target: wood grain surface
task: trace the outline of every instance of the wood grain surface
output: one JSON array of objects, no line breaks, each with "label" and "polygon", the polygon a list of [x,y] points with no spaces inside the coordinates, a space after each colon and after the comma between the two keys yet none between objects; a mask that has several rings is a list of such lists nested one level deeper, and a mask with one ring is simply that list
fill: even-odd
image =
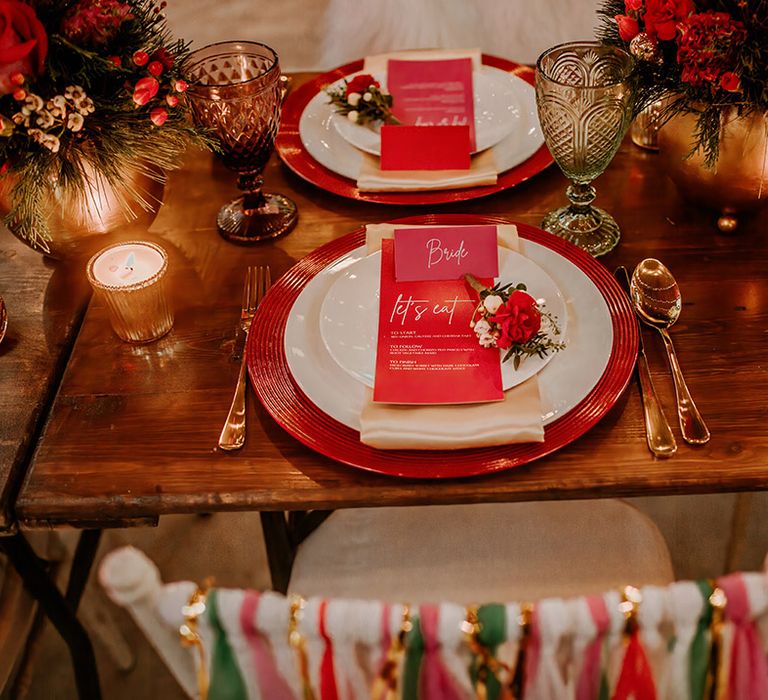
[{"label": "wood grain surface", "polygon": [[[94,302],[89,307],[45,430],[15,507],[24,526],[116,524],[124,520],[172,513],[246,509],[272,510],[675,494],[761,489],[768,487],[768,229],[760,215],[744,221],[739,234],[726,237],[716,232],[713,215],[683,203],[661,169],[656,155],[636,148],[627,139],[606,173],[597,180],[598,204],[613,213],[622,228],[622,243],[603,261],[610,270],[623,263],[631,270],[642,257],[660,257],[676,274],[684,295],[683,313],[672,333],[689,387],[713,434],[709,445],[695,449],[684,444],[674,423],[680,449],[672,460],[655,461],[646,448],[638,389],[634,381],[622,400],[596,428],[555,455],[496,476],[439,482],[385,478],[339,465],[308,450],[284,433],[249,395],[247,445],[237,453],[221,453],[215,445],[234,390],[238,366],[231,356],[244,270],[248,265],[269,264],[276,277],[313,249],[365,223],[433,212],[493,213],[537,226],[545,212],[565,201],[566,180],[555,166],[518,188],[486,199],[428,209],[360,204],[325,193],[296,178],[274,156],[266,172],[267,188],[291,196],[299,206],[300,222],[292,234],[271,243],[243,249],[222,241],[213,224],[218,206],[235,193],[234,176],[206,153],[190,153],[183,169],[170,175],[164,206],[148,238],[159,242],[169,251],[176,324],[169,336],[145,347],[122,344],[110,330],[104,307]],[[654,379],[669,420],[675,420],[672,386],[660,339],[646,329],[645,338]],[[44,302],[49,316],[67,303],[61,294]],[[12,386],[14,402],[26,388]],[[0,361],[7,388],[10,370]],[[17,371],[17,382],[25,370],[22,362]]]},{"label": "wood grain surface", "polygon": [[0,344],[0,533],[11,528],[14,523],[11,511],[12,502],[22,477],[41,422],[51,402],[82,317],[88,297],[87,285],[77,271],[44,258],[19,242],[5,229],[0,231],[0,295],[5,301],[9,315],[8,333]]}]

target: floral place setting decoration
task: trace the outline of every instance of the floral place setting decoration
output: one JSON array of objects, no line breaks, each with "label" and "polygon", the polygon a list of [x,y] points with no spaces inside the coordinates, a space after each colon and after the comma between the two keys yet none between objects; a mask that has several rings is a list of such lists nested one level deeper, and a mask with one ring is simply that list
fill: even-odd
[{"label": "floral place setting decoration", "polygon": [[393,96],[382,90],[381,83],[369,74],[360,74],[348,81],[344,80],[342,85],[326,90],[331,102],[337,113],[344,116],[353,123],[363,125],[399,124],[399,120],[392,114]]},{"label": "floral place setting decoration", "polygon": [[636,111],[651,110],[657,114],[653,126],[658,130],[658,145],[667,171],[683,195],[702,205],[719,209],[722,214],[717,225],[727,233],[737,227],[736,213],[756,208],[768,201],[764,194],[768,187],[768,74],[765,68],[768,57],[768,3],[764,0],[605,0],[599,12],[603,20],[599,34],[602,42],[628,50],[635,57]]},{"label": "floral place setting decoration", "polygon": [[201,135],[189,122],[183,94],[187,86],[179,72],[187,52],[187,43],[171,38],[163,11],[166,3],[157,4],[152,0],[79,0],[71,2],[3,0],[4,43],[0,51],[0,159],[6,223],[17,236],[39,250],[50,253],[53,233],[49,220],[51,194],[60,204],[68,198],[90,199],[92,208],[99,200],[95,193],[106,187],[113,188],[120,203],[127,210],[137,202],[145,209],[157,205],[127,174],[137,171],[148,178],[162,179],[163,171],[176,168],[191,140],[204,141]]},{"label": "floral place setting decoration", "polygon": [[479,294],[479,302],[473,314],[470,324],[482,346],[488,348],[497,348],[503,352],[502,363],[511,359],[516,371],[528,357],[537,356],[541,359],[565,349],[566,343],[559,339],[561,332],[557,317],[547,310],[545,299],[537,300],[527,293],[527,286],[523,283],[498,283],[488,289],[470,273],[464,279]]}]

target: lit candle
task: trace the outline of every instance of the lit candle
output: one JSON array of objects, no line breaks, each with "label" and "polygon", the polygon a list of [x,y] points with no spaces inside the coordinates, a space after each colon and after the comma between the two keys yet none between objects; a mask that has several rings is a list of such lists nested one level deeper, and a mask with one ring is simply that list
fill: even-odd
[{"label": "lit candle", "polygon": [[149,242],[132,241],[109,246],[92,257],[87,266],[88,279],[97,294],[105,303],[109,311],[112,327],[121,339],[130,342],[147,342],[165,335],[173,326],[173,316],[168,305],[165,286],[168,263],[168,256],[161,247]]}]

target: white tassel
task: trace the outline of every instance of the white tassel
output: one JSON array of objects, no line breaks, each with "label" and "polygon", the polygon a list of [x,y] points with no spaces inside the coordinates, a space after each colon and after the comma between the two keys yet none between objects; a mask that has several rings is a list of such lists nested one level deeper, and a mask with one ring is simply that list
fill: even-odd
[{"label": "white tassel", "polygon": [[658,689],[666,685],[666,676],[668,672],[669,658],[667,647],[667,641],[662,634],[661,627],[666,618],[668,589],[656,586],[646,586],[641,589],[642,601],[637,613],[637,618],[641,639],[651,668],[655,687]]},{"label": "white tassel", "polygon": [[473,697],[473,690],[468,670],[470,666],[472,656],[468,647],[465,643],[464,633],[461,628],[466,615],[466,608],[452,603],[442,603],[439,608],[439,613],[437,635],[441,648],[441,656],[443,664],[454,680],[456,685],[467,698]]},{"label": "white tassel", "polygon": [[558,661],[557,655],[560,644],[563,637],[571,634],[571,617],[564,601],[558,598],[541,600],[536,607],[541,644],[538,669],[530,689],[530,696],[539,700],[567,700],[574,696],[574,687],[572,683],[568,683]]},{"label": "white tassel", "polygon": [[302,686],[295,652],[288,643],[288,624],[290,617],[290,600],[282,595],[268,591],[261,594],[257,614],[256,627],[269,642],[277,670],[285,680],[293,695],[297,700],[302,697]]},{"label": "white tassel", "polygon": [[690,649],[696,632],[698,621],[704,611],[705,601],[697,584],[687,581],[671,584],[668,589],[667,615],[674,628],[675,642],[669,658],[667,675],[659,689],[659,700],[688,700],[690,696]]}]

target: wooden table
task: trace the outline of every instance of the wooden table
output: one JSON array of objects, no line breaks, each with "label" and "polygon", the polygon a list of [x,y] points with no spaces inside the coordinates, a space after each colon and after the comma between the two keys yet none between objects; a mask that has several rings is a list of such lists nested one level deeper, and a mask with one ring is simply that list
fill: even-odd
[{"label": "wooden table", "polygon": [[[191,152],[182,170],[171,174],[163,208],[148,238],[159,241],[170,253],[176,323],[170,335],[151,345],[133,346],[119,342],[110,329],[103,305],[90,304],[14,508],[21,526],[99,528],[151,522],[164,514],[251,509],[262,511],[277,588],[284,588],[295,542],[317,521],[294,515],[287,524],[282,514],[352,507],[677,494],[764,489],[768,484],[768,335],[768,239],[764,218],[755,217],[729,238],[714,231],[714,217],[684,204],[666,179],[656,156],[626,142],[597,186],[598,204],[613,213],[623,229],[621,246],[603,260],[610,270],[620,263],[632,268],[642,257],[660,257],[676,274],[684,295],[683,314],[672,332],[688,384],[714,436],[706,447],[692,448],[681,442],[677,457],[656,462],[646,449],[638,390],[634,384],[610,414],[585,436],[549,458],[492,477],[436,482],[391,479],[344,467],[309,450],[285,434],[255,401],[249,400],[247,444],[239,453],[222,453],[215,444],[228,409],[238,369],[231,353],[244,271],[247,265],[269,264],[277,277],[313,249],[365,223],[430,212],[492,213],[537,225],[545,212],[564,202],[566,181],[555,167],[514,189],[488,199],[427,209],[360,204],[327,194],[301,181],[273,158],[266,171],[267,188],[290,195],[299,206],[300,220],[295,232],[274,242],[243,249],[224,242],[214,230],[215,212],[235,192],[234,177],[207,154]],[[645,333],[654,380],[669,418],[675,418],[672,387],[659,338]],[[49,316],[72,305],[66,294],[51,294],[45,309]]]}]

